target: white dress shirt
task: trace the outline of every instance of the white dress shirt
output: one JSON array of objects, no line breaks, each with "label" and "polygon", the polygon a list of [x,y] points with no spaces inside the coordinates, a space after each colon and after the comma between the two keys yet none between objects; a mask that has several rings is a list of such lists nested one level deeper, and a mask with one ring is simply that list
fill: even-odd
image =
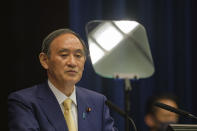
[{"label": "white dress shirt", "polygon": [[48,84],[50,88],[54,94],[60,106],[63,113],[64,115],[64,108],[63,104],[64,100],[67,100],[65,99],[70,98],[72,100],[71,109],[72,115],[74,119],[75,124],[77,128],[78,131],[78,123],[77,106],[76,95],[76,91],[75,87],[76,88],[75,86],[74,89],[71,95],[68,97],[64,94],[58,89],[48,80]]}]

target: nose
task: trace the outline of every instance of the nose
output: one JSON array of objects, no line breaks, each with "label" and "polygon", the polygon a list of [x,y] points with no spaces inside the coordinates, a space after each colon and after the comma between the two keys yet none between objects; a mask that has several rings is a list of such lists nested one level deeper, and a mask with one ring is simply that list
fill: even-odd
[{"label": "nose", "polygon": [[75,67],[76,65],[76,61],[74,56],[72,55],[70,55],[68,59],[67,64],[69,67]]}]

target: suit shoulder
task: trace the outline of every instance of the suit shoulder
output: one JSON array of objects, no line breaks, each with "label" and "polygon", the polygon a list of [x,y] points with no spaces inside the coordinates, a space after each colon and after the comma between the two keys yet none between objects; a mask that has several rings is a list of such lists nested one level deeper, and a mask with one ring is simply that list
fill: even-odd
[{"label": "suit shoulder", "polygon": [[82,87],[77,87],[79,91],[80,89],[80,92],[84,93],[86,96],[94,98],[102,98],[106,99],[106,97],[102,94],[95,91],[90,90]]},{"label": "suit shoulder", "polygon": [[10,93],[8,97],[8,101],[10,99],[18,99],[19,100],[23,98],[25,99],[26,98],[34,98],[35,97],[37,93],[37,89],[41,86],[43,85],[41,84],[37,84],[39,85],[36,85],[23,89]]}]

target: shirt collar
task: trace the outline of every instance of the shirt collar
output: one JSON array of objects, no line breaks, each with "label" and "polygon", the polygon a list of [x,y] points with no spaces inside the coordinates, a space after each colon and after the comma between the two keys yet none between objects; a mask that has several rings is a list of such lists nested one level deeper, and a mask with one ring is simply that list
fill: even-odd
[{"label": "shirt collar", "polygon": [[70,98],[73,102],[76,106],[77,105],[76,96],[76,88],[74,85],[74,89],[71,95],[68,97],[58,89],[48,80],[48,84],[50,88],[54,94],[59,104],[62,104],[64,101],[65,100],[68,98]]}]

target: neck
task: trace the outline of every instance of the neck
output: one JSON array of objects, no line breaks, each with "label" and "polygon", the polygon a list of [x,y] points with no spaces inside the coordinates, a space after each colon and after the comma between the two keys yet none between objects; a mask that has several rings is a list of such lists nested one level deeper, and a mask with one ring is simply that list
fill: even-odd
[{"label": "neck", "polygon": [[56,82],[50,79],[49,80],[55,87],[56,88],[66,95],[68,97],[71,95],[74,90],[75,85],[71,84],[66,84],[65,82],[61,83]]},{"label": "neck", "polygon": [[74,84],[73,86],[69,86],[59,87],[55,87],[58,89],[62,92],[68,97],[73,93],[74,89]]}]

